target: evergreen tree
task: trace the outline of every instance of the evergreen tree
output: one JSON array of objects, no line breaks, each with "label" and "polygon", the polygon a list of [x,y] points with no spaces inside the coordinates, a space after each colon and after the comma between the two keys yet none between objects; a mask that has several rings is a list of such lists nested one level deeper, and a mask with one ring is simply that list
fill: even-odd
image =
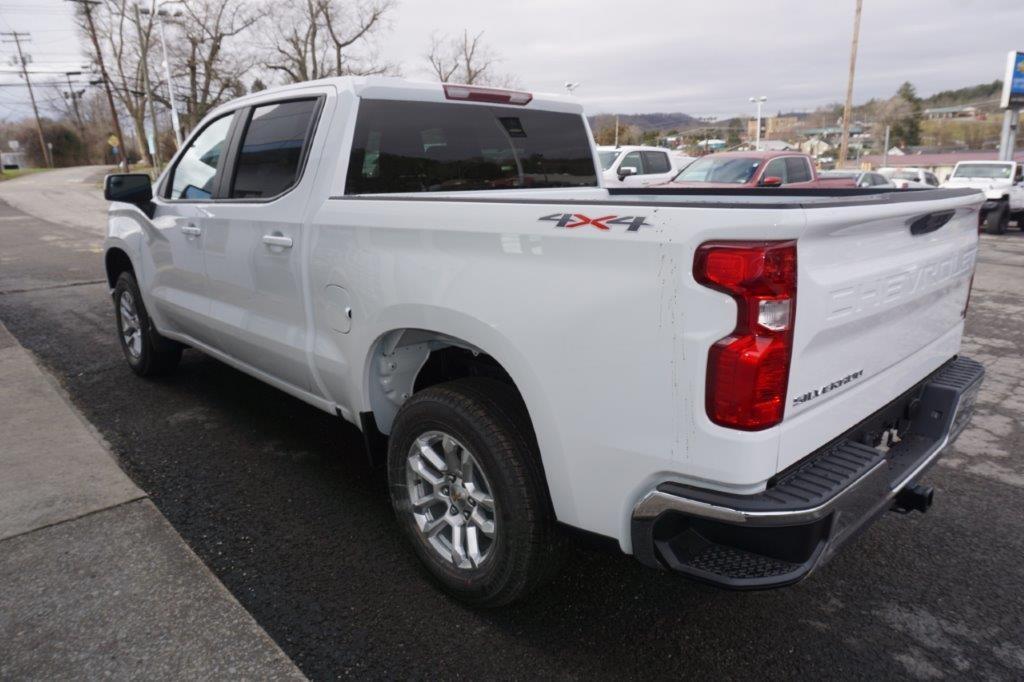
[{"label": "evergreen tree", "polygon": [[901,114],[891,125],[891,139],[902,148],[920,145],[920,123],[922,111],[922,102],[916,91],[915,87],[909,82],[905,82],[899,88],[894,99],[901,100],[899,109]]}]

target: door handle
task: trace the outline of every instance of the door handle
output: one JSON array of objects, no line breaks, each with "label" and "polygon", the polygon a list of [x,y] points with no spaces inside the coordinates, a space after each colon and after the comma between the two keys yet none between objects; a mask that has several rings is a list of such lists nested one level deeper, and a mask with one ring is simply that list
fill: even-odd
[{"label": "door handle", "polygon": [[200,227],[193,225],[185,225],[180,228],[183,233],[189,236],[198,236],[202,234],[202,230]]},{"label": "door handle", "polygon": [[278,234],[269,234],[262,237],[263,243],[272,246],[284,248],[290,248],[293,246],[293,242],[292,238]]}]

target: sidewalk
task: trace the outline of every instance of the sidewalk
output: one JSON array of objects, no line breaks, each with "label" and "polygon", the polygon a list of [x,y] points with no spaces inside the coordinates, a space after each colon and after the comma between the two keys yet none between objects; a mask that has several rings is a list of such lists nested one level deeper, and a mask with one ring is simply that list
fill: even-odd
[{"label": "sidewalk", "polygon": [[121,471],[100,438],[64,397],[63,392],[0,324],[0,679],[192,679],[196,678],[305,679],[295,666],[184,543],[143,492]]}]

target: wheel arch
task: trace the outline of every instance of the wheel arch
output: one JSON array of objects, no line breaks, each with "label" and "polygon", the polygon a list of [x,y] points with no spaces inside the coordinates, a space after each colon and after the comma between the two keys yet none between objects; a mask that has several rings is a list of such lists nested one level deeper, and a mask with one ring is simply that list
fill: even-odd
[{"label": "wheel arch", "polygon": [[380,432],[388,435],[396,414],[403,403],[416,392],[445,381],[472,376],[488,376],[510,384],[526,403],[524,392],[500,358],[475,342],[456,335],[419,327],[398,327],[380,334],[371,345],[365,365],[364,396]]},{"label": "wheel arch", "polygon": [[[363,382],[363,403],[370,411],[360,415],[365,436],[368,426],[383,443],[402,404],[417,391],[442,382],[470,376],[485,376],[503,381],[512,386],[521,398],[540,451],[542,471],[556,517],[574,504],[568,472],[558,450],[561,442],[554,413],[536,376],[514,345],[493,327],[465,319],[453,333],[411,325],[391,328],[377,335],[367,352]],[[461,319],[462,315],[454,315],[449,320]]]},{"label": "wheel arch", "polygon": [[107,249],[104,257],[105,273],[110,289],[114,289],[121,273],[127,271],[135,275],[135,268],[127,251],[119,247],[114,246]]}]

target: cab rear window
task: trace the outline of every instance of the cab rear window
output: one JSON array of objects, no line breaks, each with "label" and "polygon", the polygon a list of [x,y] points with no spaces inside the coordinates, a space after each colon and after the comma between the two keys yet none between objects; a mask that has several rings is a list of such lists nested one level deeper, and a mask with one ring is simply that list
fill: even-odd
[{"label": "cab rear window", "polygon": [[447,191],[526,188],[598,186],[589,138],[580,115],[556,112],[523,110],[518,108],[469,104],[399,101],[395,100],[364,100],[360,103],[346,183],[346,194]]}]

